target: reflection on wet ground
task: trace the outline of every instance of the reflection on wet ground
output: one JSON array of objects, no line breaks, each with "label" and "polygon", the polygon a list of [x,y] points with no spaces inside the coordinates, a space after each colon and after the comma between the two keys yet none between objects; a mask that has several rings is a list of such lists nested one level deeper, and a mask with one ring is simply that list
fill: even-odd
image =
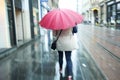
[{"label": "reflection on wet ground", "polygon": [[[61,75],[60,76],[59,72],[58,55],[56,51],[49,51],[51,52],[44,51],[43,46],[44,44],[40,41],[42,40],[38,40],[33,43],[27,46],[24,46],[22,47],[14,53],[13,54],[13,55],[6,58],[2,60],[1,59],[0,66],[0,80],[66,80],[67,76],[66,75],[66,69],[65,64],[66,66],[65,58],[63,65],[64,65],[63,70],[63,74]],[[79,42],[79,50],[75,51],[74,50],[72,55],[73,67],[73,80],[105,80],[104,76],[101,73],[99,69],[95,64],[88,53],[85,49],[83,45]]]},{"label": "reflection on wet ground", "polygon": [[55,70],[55,59],[54,61],[51,57],[50,59],[50,53],[45,53],[41,52],[42,48],[41,50],[42,47],[40,43],[40,41],[38,41],[33,44],[26,47],[24,47],[19,50],[15,53],[14,54],[14,55],[8,58],[3,60],[2,62],[1,60],[0,69],[0,80],[54,80]]}]

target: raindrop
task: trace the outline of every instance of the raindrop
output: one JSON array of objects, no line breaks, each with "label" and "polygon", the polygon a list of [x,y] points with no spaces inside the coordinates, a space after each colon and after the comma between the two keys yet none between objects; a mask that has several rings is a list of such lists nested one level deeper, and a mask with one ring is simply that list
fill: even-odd
[{"label": "raindrop", "polygon": [[87,67],[86,64],[82,64],[83,67]]}]

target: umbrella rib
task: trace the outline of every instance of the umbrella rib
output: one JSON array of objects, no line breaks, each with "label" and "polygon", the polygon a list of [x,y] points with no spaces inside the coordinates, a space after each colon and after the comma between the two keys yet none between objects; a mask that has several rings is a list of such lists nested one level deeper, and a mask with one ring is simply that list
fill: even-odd
[{"label": "umbrella rib", "polygon": [[[71,15],[67,12],[65,13],[63,10],[62,12],[65,16],[68,16],[66,18],[69,18],[67,20],[69,20],[70,23],[73,23],[74,22],[74,19],[71,17]],[[67,27],[71,27],[74,26],[75,23],[73,25],[69,26],[69,24],[66,25]],[[67,14],[66,14],[67,13]],[[68,14],[68,15],[67,14]]]}]

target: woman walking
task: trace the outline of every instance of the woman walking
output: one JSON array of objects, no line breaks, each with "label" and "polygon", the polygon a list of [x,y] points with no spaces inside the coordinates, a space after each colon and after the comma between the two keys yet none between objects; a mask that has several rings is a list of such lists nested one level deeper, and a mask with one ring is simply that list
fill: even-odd
[{"label": "woman walking", "polygon": [[77,42],[75,37],[74,34],[75,33],[77,32],[77,28],[75,27],[71,28],[70,28],[63,30],[57,30],[53,31],[53,35],[56,37],[59,37],[57,41],[57,48],[56,49],[58,50],[59,58],[59,66],[60,70],[59,68],[61,75],[62,73],[63,59],[63,53],[65,53],[65,56],[67,64],[66,67],[67,67],[67,71],[68,75],[66,76],[68,76],[68,80],[72,80],[72,65],[73,67],[71,57],[72,50],[77,49],[78,45],[77,47]]}]

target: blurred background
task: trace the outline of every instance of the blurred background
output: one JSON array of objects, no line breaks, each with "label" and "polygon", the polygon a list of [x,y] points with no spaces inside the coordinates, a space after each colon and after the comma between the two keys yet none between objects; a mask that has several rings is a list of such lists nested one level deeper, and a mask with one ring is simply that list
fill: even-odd
[{"label": "blurred background", "polygon": [[[39,22],[44,16],[46,14],[53,9],[58,8],[65,8],[70,9],[77,12],[83,16],[84,18],[83,22],[80,24],[78,24],[78,28],[79,32],[77,35],[78,40],[79,44],[79,49],[75,51],[72,52],[76,54],[71,58],[73,59],[73,63],[76,65],[74,69],[75,69],[74,74],[74,80],[119,80],[120,78],[120,43],[120,0],[0,0],[0,75],[0,80],[59,80],[59,76],[57,72],[58,68],[58,64],[56,56],[57,55],[51,54],[48,53],[54,53],[56,52],[50,50],[50,46],[53,39],[52,31],[42,28],[39,24]],[[45,66],[50,66],[49,69]],[[26,68],[26,64],[28,64],[27,66]],[[51,71],[53,72],[48,72]]]}]

